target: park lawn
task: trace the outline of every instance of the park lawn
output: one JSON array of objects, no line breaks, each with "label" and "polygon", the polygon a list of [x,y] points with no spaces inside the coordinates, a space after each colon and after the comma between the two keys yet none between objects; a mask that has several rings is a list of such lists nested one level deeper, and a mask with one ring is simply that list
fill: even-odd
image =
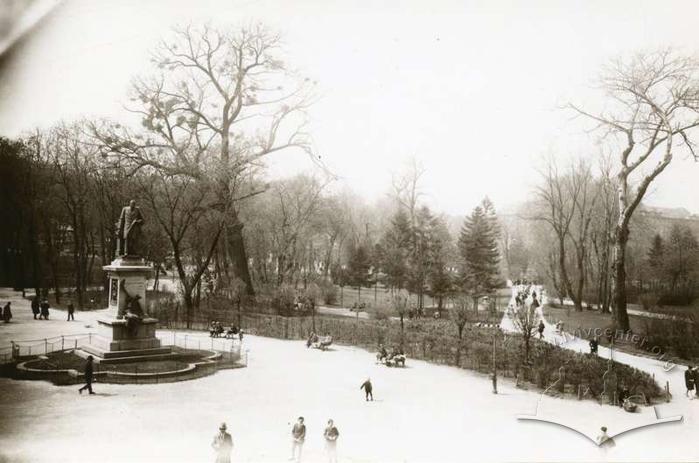
[{"label": "park lawn", "polygon": [[[560,307],[546,304],[544,308],[544,315],[547,321],[553,325],[559,320],[564,323],[564,331],[578,337],[591,338],[595,329],[599,328],[603,331],[608,328],[613,330],[611,314],[603,314],[595,310],[584,310],[578,313],[572,306]],[[636,355],[653,356],[649,350],[652,346],[646,346],[648,349],[639,347],[647,331],[646,325],[652,321],[648,317],[629,315],[630,326],[633,333],[640,335],[641,342],[632,343],[630,337],[615,337],[615,349]],[[678,364],[685,364],[687,361],[666,353],[664,358]],[[601,346],[609,346],[608,339],[603,335],[598,338]],[[586,333],[591,333],[590,337]]]},{"label": "park lawn", "polygon": [[[364,302],[368,308],[377,307],[390,307],[392,294],[390,290],[380,285],[377,287],[362,287],[361,291],[356,287],[347,286],[341,287],[337,286],[337,301],[330,306],[352,307],[354,303],[360,303]],[[504,311],[511,298],[511,288],[501,288],[496,291],[497,297],[497,306]],[[438,306],[438,300],[426,294],[424,296],[424,307],[429,308]],[[417,296],[402,289],[401,294],[408,295],[411,305],[417,305]],[[444,301],[445,306],[449,303],[446,297]]]}]

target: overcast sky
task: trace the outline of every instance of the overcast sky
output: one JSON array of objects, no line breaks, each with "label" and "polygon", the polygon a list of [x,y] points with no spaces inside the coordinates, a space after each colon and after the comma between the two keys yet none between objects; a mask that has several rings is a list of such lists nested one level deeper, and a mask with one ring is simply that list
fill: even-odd
[{"label": "overcast sky", "polygon": [[[318,152],[341,181],[369,199],[387,192],[392,176],[412,155],[419,159],[427,170],[423,187],[432,206],[451,214],[465,214],[486,194],[501,208],[524,199],[536,182],[536,167],[544,154],[597,156],[600,147],[560,106],[569,100],[584,104],[595,97],[591,84],[606,59],[645,48],[675,46],[694,55],[699,45],[696,22],[699,17],[699,1],[523,1],[409,0],[405,1],[257,0],[186,1],[172,0],[70,0],[62,3],[0,61],[0,134],[14,136],[33,127],[84,116],[124,117],[123,106],[131,77],[149,71],[148,50],[175,24],[204,22],[233,27],[259,20],[282,33],[287,61],[302,74],[318,81],[319,101],[310,109],[310,127]],[[671,167],[657,183],[647,203],[654,205],[684,207],[699,214],[699,165],[684,158]],[[312,163],[298,152],[272,157],[270,177],[312,168]]]}]

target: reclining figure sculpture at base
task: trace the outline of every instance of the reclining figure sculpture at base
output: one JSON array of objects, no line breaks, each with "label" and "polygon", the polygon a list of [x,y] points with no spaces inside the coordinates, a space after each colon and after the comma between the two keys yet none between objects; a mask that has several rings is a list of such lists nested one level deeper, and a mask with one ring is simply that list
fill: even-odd
[{"label": "reclining figure sculpture at base", "polygon": [[131,336],[135,336],[138,330],[138,326],[145,314],[139,303],[141,297],[137,294],[133,296],[128,293],[125,284],[125,280],[122,280],[120,285],[121,289],[126,297],[126,302],[123,309],[120,308],[116,319],[125,319],[127,322],[127,330]]}]

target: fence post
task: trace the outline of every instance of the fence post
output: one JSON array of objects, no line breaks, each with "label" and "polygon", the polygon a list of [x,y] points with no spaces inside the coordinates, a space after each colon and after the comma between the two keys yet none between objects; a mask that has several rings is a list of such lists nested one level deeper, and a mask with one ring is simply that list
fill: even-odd
[{"label": "fence post", "polygon": [[493,354],[492,352],[493,360],[493,372],[492,377],[493,389],[493,393],[497,395],[497,374],[496,353],[496,338],[494,334],[493,337]]},{"label": "fence post", "polygon": [[48,343],[46,338],[44,339],[45,351],[45,356],[48,352]]},{"label": "fence post", "polygon": [[184,348],[186,351],[187,347],[187,337],[188,337],[185,333],[184,340]]},{"label": "fence post", "polygon": [[65,340],[63,334],[61,337],[61,349],[62,351],[65,350],[65,344],[64,346]]},{"label": "fence post", "polygon": [[74,348],[77,349],[78,345],[78,341],[77,337],[74,341]]},{"label": "fence post", "polygon": [[669,382],[669,381],[666,381],[666,400],[669,404],[670,400]]},{"label": "fence post", "polygon": [[91,341],[92,333],[88,333],[88,344],[92,344]]}]

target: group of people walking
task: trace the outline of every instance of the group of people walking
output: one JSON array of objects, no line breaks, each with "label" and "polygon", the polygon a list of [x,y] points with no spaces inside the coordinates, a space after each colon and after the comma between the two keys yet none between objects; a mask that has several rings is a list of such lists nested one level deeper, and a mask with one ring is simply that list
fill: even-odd
[{"label": "group of people walking", "polygon": [[[227,430],[227,426],[225,422],[219,426],[219,431],[215,436],[212,443],[212,447],[216,453],[216,463],[231,463],[231,454],[234,446],[232,436]],[[300,416],[292,427],[291,431],[292,443],[290,461],[301,462],[303,451],[307,431],[304,417]],[[325,443],[325,451],[329,463],[337,463],[337,442],[340,434],[332,419],[329,419],[323,432],[323,436]]]},{"label": "group of people walking", "polygon": [[50,304],[46,298],[40,300],[38,296],[34,296],[31,303],[31,307],[34,319],[45,320],[49,320],[50,310]]}]

